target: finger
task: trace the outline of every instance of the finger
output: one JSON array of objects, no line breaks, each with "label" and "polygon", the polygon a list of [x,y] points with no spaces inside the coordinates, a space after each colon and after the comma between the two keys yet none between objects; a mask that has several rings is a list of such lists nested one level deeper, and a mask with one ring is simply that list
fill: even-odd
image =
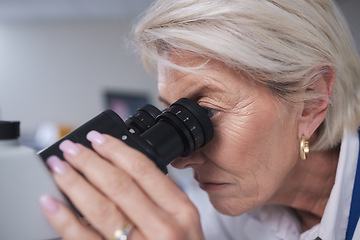
[{"label": "finger", "polygon": [[173,212],[177,210],[179,205],[186,203],[189,204],[190,201],[186,195],[176,185],[176,184],[163,174],[152,161],[149,161],[147,157],[140,152],[128,146],[123,142],[111,136],[99,133],[95,131],[91,131],[88,135],[88,140],[92,142],[93,148],[102,156],[110,161],[114,164],[127,172],[131,176],[132,176],[141,187],[156,203],[158,205],[170,212]]},{"label": "finger", "polygon": [[74,214],[65,206],[48,195],[44,195],[40,197],[40,202],[43,208],[45,215],[56,231],[65,239],[81,239],[96,240],[101,239],[100,235],[91,229],[84,226]]},{"label": "finger", "polygon": [[65,193],[76,208],[80,211],[90,224],[104,236],[110,238],[115,230],[125,219],[113,202],[110,201],[97,190],[67,163],[54,156],[48,159],[47,163],[53,172],[55,181],[61,190]]},{"label": "finger", "polygon": [[[168,217],[152,200],[126,172],[116,167],[103,159],[97,154],[84,146],[67,141],[62,144],[61,147],[68,162],[78,170],[85,175],[86,179],[92,183],[96,188],[100,190],[114,202],[119,206],[123,213],[136,224],[142,233],[153,235],[153,232],[162,231],[164,223],[169,222]],[[69,154],[69,147],[73,150],[77,147],[76,154]]]},{"label": "finger", "polygon": [[[195,233],[200,226],[200,217],[196,207],[180,189],[156,167],[154,163],[141,153],[136,150],[131,148],[121,141],[108,135],[99,134],[98,132],[93,131],[87,135],[88,140],[92,142],[93,148],[100,154],[120,168],[124,169],[127,173],[131,175],[141,187],[161,209],[162,214],[165,216],[165,222],[157,222],[157,225],[146,224],[160,230],[155,232],[150,228],[146,234],[151,238],[156,233],[160,240],[162,235],[165,239],[174,239],[182,234],[184,229],[193,229]],[[144,219],[151,218],[145,211],[144,214]]]}]

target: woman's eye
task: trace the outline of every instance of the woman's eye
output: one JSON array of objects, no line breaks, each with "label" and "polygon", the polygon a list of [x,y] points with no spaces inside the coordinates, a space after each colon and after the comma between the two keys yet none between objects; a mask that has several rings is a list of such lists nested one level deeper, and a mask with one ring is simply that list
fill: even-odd
[{"label": "woman's eye", "polygon": [[212,118],[217,112],[216,110],[210,108],[203,107],[206,111],[208,116],[210,117],[208,118]]}]

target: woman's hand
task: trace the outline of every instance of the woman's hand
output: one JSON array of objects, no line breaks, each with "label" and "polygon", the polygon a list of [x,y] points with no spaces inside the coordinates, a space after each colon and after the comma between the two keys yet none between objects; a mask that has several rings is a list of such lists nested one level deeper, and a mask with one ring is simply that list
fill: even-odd
[{"label": "woman's hand", "polygon": [[[204,239],[197,210],[188,198],[176,185],[172,180],[167,177],[156,167],[154,163],[141,153],[131,148],[121,141],[108,135],[104,135],[92,130],[87,137],[92,143],[95,152],[79,144],[75,144],[67,140],[59,146],[62,151],[67,162],[62,161],[56,157],[50,157],[47,162],[52,170],[55,180],[60,189],[66,194],[74,205],[82,214],[88,223],[86,224],[64,205],[48,196],[43,196],[41,200],[47,217],[59,234],[65,239],[111,239],[116,229],[121,228],[127,220],[133,223],[133,228],[128,239],[132,240],[147,239],[165,240],[190,239]],[[77,171],[81,172],[85,177],[81,176]]]}]

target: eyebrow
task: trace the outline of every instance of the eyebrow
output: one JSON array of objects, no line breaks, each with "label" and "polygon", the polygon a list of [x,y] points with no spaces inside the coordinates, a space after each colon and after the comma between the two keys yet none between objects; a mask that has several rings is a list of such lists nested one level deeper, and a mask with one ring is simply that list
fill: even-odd
[{"label": "eyebrow", "polygon": [[[215,92],[219,93],[224,91],[213,85],[204,85],[200,87],[193,92],[192,92],[187,96],[182,96],[192,100],[195,101],[199,100],[205,94],[209,92]],[[158,96],[158,100],[167,106],[169,106],[172,104],[166,100],[166,99],[159,95]]]}]

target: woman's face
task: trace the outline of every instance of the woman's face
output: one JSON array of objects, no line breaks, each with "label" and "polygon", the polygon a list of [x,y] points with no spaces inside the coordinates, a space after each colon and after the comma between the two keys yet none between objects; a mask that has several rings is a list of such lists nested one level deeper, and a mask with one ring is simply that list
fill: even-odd
[{"label": "woman's face", "polygon": [[[214,127],[214,139],[203,148],[198,150],[188,157],[176,159],[172,164],[175,168],[193,168],[194,178],[199,182],[199,186],[207,192],[212,203],[217,210],[227,215],[237,215],[264,204],[271,202],[282,189],[286,187],[285,179],[289,174],[298,159],[297,119],[298,113],[276,99],[272,93],[266,88],[250,82],[226,67],[216,62],[209,62],[195,73],[184,73],[159,65],[158,70],[158,79],[159,97],[166,105],[184,97],[196,100],[201,106],[213,110],[212,122]],[[173,62],[182,66],[199,66],[202,60],[191,57],[172,57],[168,58]]]}]

